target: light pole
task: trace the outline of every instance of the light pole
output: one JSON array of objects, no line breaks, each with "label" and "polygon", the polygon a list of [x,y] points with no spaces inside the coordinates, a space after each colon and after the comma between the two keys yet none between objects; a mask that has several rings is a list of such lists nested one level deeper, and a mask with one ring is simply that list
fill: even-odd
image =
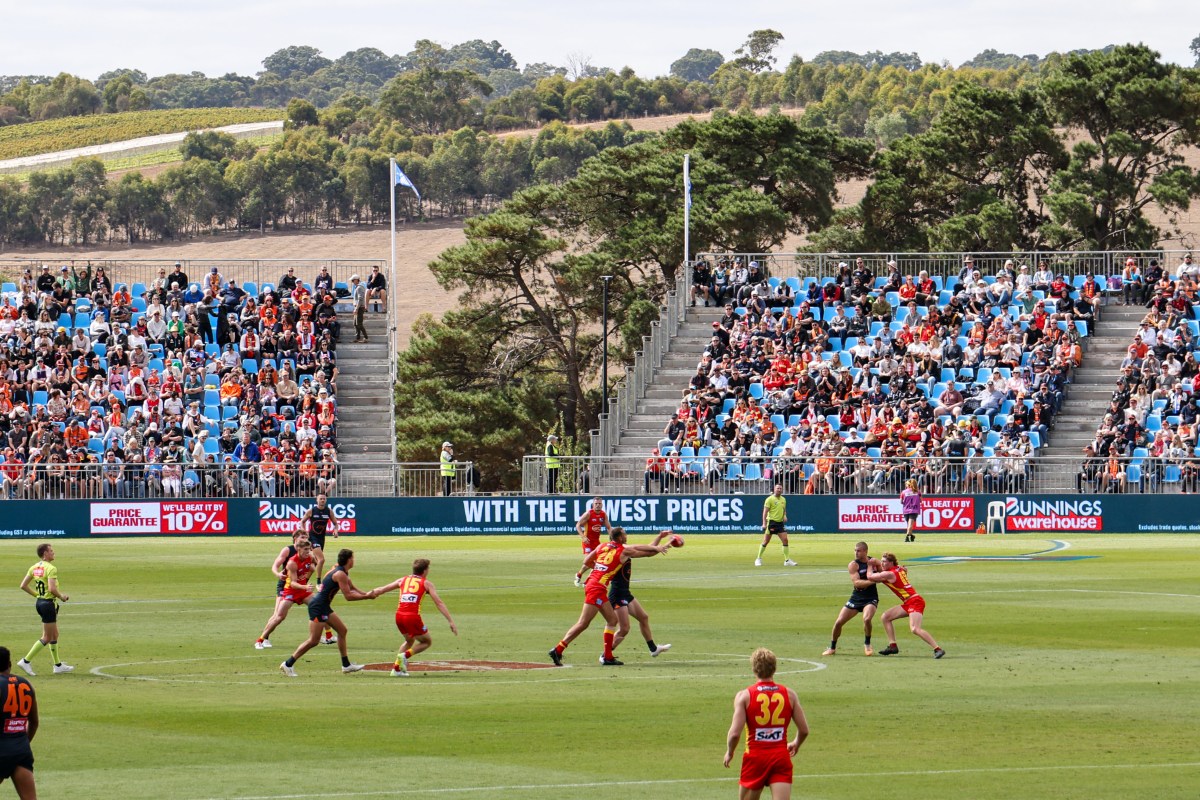
[{"label": "light pole", "polygon": [[613,278],[613,275],[605,275],[600,277],[603,281],[602,300],[602,393],[601,415],[608,413],[608,307],[609,285]]}]

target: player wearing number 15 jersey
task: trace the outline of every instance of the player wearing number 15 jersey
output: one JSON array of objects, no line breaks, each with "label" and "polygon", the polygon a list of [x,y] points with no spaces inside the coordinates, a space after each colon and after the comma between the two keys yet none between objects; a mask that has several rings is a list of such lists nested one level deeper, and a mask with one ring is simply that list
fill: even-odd
[{"label": "player wearing number 15 jersey", "polygon": [[390,674],[394,677],[404,677],[408,675],[408,661],[416,654],[427,650],[431,645],[431,637],[420,615],[420,608],[423,599],[427,594],[448,622],[452,633],[457,636],[457,628],[446,606],[439,596],[433,584],[427,578],[430,563],[429,559],[416,559],[413,563],[412,574],[372,591],[375,597],[399,588],[400,595],[395,618],[396,625],[404,640]]},{"label": "player wearing number 15 jersey", "polygon": [[34,759],[30,744],[38,729],[39,717],[35,693],[32,686],[26,679],[10,674],[11,665],[11,654],[7,648],[0,647],[0,783],[11,777],[20,800],[36,799],[36,786],[33,772]]},{"label": "player wearing number 15 jersey", "polygon": [[[730,766],[735,748],[745,729],[746,733],[746,747],[741,768],[739,800],[758,800],[764,788],[770,787],[772,800],[788,800],[791,795],[793,768],[791,758],[809,735],[809,727],[795,691],[773,681],[777,663],[775,653],[762,647],[752,654],[751,663],[757,682],[735,695],[732,723],[727,735],[727,748],[723,762],[726,769]],[[789,741],[786,732],[791,723],[796,727],[795,737]]]}]

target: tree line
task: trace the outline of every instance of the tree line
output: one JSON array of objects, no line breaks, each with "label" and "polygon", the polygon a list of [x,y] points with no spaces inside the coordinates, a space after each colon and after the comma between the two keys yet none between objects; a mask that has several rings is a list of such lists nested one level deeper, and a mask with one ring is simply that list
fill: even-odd
[{"label": "tree line", "polygon": [[354,125],[344,125],[336,105],[315,118],[310,107],[294,106],[285,138],[264,150],[220,132],[189,133],[181,147],[182,162],[151,178],[134,171],[111,179],[100,161],[86,158],[60,170],[32,173],[26,183],[0,175],[0,245],[83,245],[105,241],[143,242],[183,238],[213,231],[272,230],[380,223],[389,217],[388,161],[393,155],[422,191],[422,205],[407,191],[397,195],[397,215],[407,220],[475,214],[489,210],[521,188],[540,182],[559,183],[571,177],[585,160],[603,150],[640,141],[648,136],[614,122],[599,130],[579,130],[557,123],[542,128],[536,137],[499,137],[466,128],[443,134],[420,134],[383,115],[370,124],[353,114]]},{"label": "tree line", "polygon": [[[816,127],[828,126],[846,135],[871,136],[884,141],[925,130],[951,86],[966,81],[1010,88],[1056,66],[1065,57],[1089,52],[1015,55],[987,49],[957,68],[924,62],[916,53],[824,51],[807,61],[794,55],[782,70],[775,69],[782,34],[768,29],[753,31],[729,59],[716,50],[693,48],[672,63],[667,76],[646,78],[631,71],[593,65],[587,57],[573,56],[565,67],[536,62],[521,66],[499,41],[472,40],[448,47],[422,39],[405,55],[390,55],[374,48],[359,48],[332,60],[311,46],[287,46],[266,57],[258,75],[179,73],[151,77],[139,69],[125,68],[106,72],[93,81],[65,73],[54,76],[0,76],[0,125],[91,114],[168,108],[283,107],[297,98],[322,109],[356,96],[374,103],[386,94],[418,89],[434,75],[455,82],[473,97],[472,112],[462,123],[493,131],[535,126],[551,121],[584,122],[648,115],[703,112],[711,109],[820,104],[808,123]],[[444,131],[460,127],[447,118],[438,121]]]},{"label": "tree line", "polygon": [[[881,151],[871,142],[780,115],[721,115],[708,122],[686,122],[660,136],[599,152],[566,181],[524,188],[493,212],[467,220],[465,244],[445,251],[430,267],[443,287],[461,292],[459,307],[439,319],[420,318],[408,349],[400,354],[396,395],[398,448],[402,459],[426,459],[443,438],[463,443],[492,485],[517,486],[520,454],[539,451],[546,432],[559,432],[572,452],[586,452],[586,435],[598,418],[601,275],[611,275],[610,343],[615,361],[628,361],[638,348],[682,259],[682,155],[692,156],[692,242],[696,250],[770,251],[789,233],[807,234],[817,251],[988,250],[1041,247],[1134,249],[1151,246],[1171,231],[1158,229],[1144,213],[1152,202],[1171,214],[1200,196],[1200,171],[1185,164],[1181,151],[1200,136],[1200,80],[1195,72],[1164,64],[1148,47],[1127,46],[1066,57],[1035,86],[993,87],[969,82],[951,87],[928,132],[901,137]],[[834,210],[838,181],[871,177],[865,200],[850,209]],[[1072,130],[1079,141],[1068,147],[1061,129]]]}]

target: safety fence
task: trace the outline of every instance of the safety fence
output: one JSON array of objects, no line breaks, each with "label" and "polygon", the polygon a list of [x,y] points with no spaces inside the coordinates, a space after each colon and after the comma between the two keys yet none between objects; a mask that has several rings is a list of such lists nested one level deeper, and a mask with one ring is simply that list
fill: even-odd
[{"label": "safety fence", "polygon": [[946,281],[957,279],[968,258],[982,277],[993,276],[1010,260],[1014,267],[1028,266],[1032,275],[1042,263],[1056,274],[1063,274],[1072,279],[1092,274],[1097,278],[1120,275],[1127,260],[1132,257],[1143,271],[1154,259],[1170,274],[1175,274],[1188,250],[1114,250],[1110,251],[1042,251],[914,253],[892,252],[852,253],[734,253],[711,252],[698,254],[697,259],[715,265],[719,263],[748,265],[750,261],[756,261],[767,275],[784,279],[791,277],[825,279],[838,277],[843,263],[853,270],[859,259],[877,278],[888,274],[888,261],[894,261],[902,274],[916,277],[922,271]]},{"label": "safety fence", "polygon": [[0,499],[9,500],[133,499],[310,498],[319,493],[349,497],[422,497],[474,495],[478,478],[472,462],[386,463],[338,464],[327,461],[308,463],[237,463],[232,460],[209,464],[160,464],[124,463],[112,456],[98,463],[37,462],[29,465],[16,462],[0,463]]},{"label": "safety fence", "polygon": [[683,448],[683,456],[672,459],[655,457],[561,457],[559,470],[547,470],[543,456],[528,456],[523,460],[522,487],[526,495],[544,494],[552,487],[559,493],[651,495],[766,494],[777,483],[789,494],[827,494],[896,495],[910,478],[916,479],[921,492],[964,494],[1014,493],[1141,494],[1154,495],[1200,493],[1200,457],[1168,459],[1141,455],[1107,458],[1013,455],[988,446],[966,456],[885,457],[874,447],[860,455],[829,457],[795,456],[731,457]]}]

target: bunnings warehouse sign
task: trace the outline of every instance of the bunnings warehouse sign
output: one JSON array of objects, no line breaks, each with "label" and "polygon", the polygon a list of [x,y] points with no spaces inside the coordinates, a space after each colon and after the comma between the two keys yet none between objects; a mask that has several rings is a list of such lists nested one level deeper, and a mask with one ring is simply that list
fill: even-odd
[{"label": "bunnings warehouse sign", "polygon": [[[289,536],[313,501],[300,499],[184,499],[156,500],[7,501],[0,519],[0,538],[29,538],[143,536]],[[1200,522],[1192,495],[985,495],[925,498],[916,526],[927,532],[969,532],[984,524],[993,533],[1077,533],[1200,532]],[[330,504],[338,518],[341,533],[349,535],[465,535],[488,534],[547,535],[573,534],[575,522],[590,506],[590,496],[436,498],[331,498]],[[602,500],[612,522],[638,534],[668,528],[684,533],[758,533],[765,495],[682,496],[608,496]],[[905,522],[897,500],[891,496],[854,497],[787,495],[788,530],[797,533],[845,533],[849,535],[902,530]]]}]

